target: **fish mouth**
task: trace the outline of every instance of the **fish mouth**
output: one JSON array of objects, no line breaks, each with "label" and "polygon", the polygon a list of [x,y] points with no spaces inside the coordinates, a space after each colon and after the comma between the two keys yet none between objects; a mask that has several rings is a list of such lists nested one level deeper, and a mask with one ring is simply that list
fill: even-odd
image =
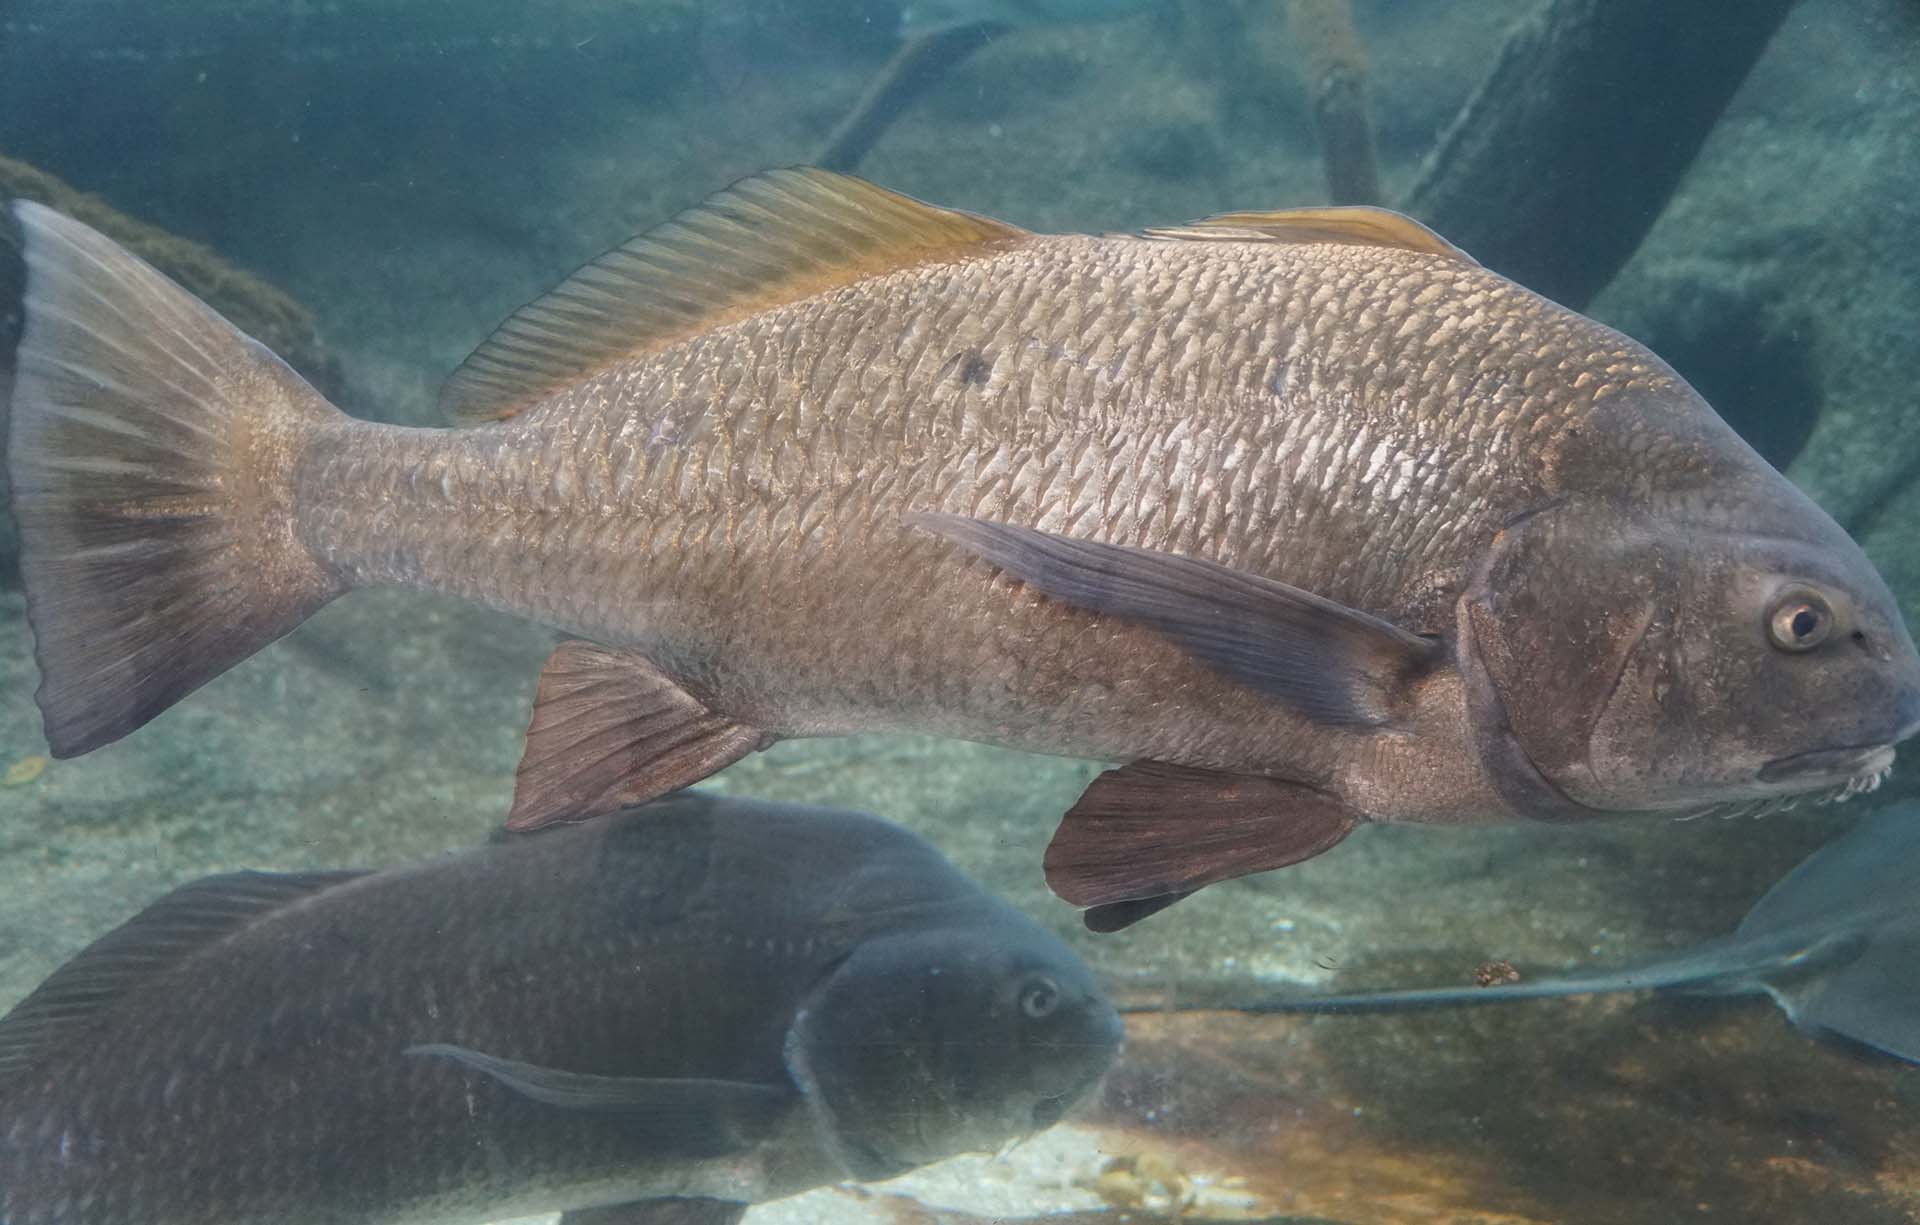
[{"label": "fish mouth", "polygon": [[1070,1112],[1086,1101],[1105,1078],[1106,1068],[1101,1069],[1081,1078],[1074,1086],[1059,1094],[1044,1096],[1036,1101],[1030,1110],[1031,1134],[1043,1131],[1059,1122]]},{"label": "fish mouth", "polygon": [[1811,751],[1766,762],[1756,777],[1760,793],[1675,813],[1682,822],[1712,815],[1722,818],[1759,817],[1793,809],[1807,803],[1824,806],[1876,791],[1891,771],[1896,754],[1892,745],[1882,744]]},{"label": "fish mouth", "polygon": [[1771,784],[1805,785],[1810,788],[1831,782],[1870,779],[1872,783],[1859,789],[1869,790],[1892,768],[1896,751],[1891,744],[1864,745],[1810,751],[1770,761],[1760,768],[1759,781]]},{"label": "fish mouth", "polygon": [[1030,1114],[1033,1132],[1037,1133],[1057,1123],[1067,1114],[1090,1098],[1106,1078],[1123,1045],[1125,1034],[1124,1022],[1118,1013],[1108,1009],[1096,1025],[1088,1040],[1074,1045],[1080,1053],[1092,1049],[1102,1053],[1095,1066],[1086,1066],[1073,1082],[1060,1092],[1041,1096],[1032,1107]]},{"label": "fish mouth", "polygon": [[1031,1128],[1033,1132],[1043,1131],[1059,1122],[1071,1105],[1075,1104],[1075,1099],[1070,1095],[1043,1098],[1032,1107],[1031,1114]]}]

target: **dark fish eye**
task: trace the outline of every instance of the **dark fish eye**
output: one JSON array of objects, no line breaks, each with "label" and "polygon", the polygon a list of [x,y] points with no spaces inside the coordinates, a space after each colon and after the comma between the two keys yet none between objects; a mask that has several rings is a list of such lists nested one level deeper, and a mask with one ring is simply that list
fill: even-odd
[{"label": "dark fish eye", "polygon": [[1060,1000],[1059,988],[1050,978],[1038,977],[1031,980],[1023,987],[1019,1001],[1022,1013],[1029,1019],[1040,1020],[1052,1014],[1058,1007]]},{"label": "dark fish eye", "polygon": [[1774,645],[1781,650],[1795,653],[1809,651],[1821,644],[1831,634],[1834,618],[1831,608],[1823,597],[1804,587],[1795,587],[1778,597],[1769,616],[1769,635]]}]

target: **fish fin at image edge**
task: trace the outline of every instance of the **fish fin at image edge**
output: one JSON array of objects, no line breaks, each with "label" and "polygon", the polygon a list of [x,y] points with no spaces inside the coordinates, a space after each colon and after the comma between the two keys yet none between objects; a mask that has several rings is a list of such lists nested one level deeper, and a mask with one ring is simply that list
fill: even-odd
[{"label": "fish fin at image edge", "polygon": [[768,734],[714,712],[640,655],[576,641],[558,646],[542,669],[506,828],[519,833],[561,821],[582,820],[648,801],[691,785],[773,742]]}]

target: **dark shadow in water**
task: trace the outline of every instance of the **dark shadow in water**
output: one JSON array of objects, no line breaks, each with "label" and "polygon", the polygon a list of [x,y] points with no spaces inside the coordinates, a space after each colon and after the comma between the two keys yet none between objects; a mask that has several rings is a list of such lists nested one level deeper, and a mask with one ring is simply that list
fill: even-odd
[{"label": "dark shadow in water", "polygon": [[1701,284],[1667,297],[1642,331],[1642,339],[1669,363],[1771,464],[1783,470],[1802,450],[1817,423],[1820,399],[1818,374],[1810,350],[1811,326],[1798,317],[1780,318],[1749,296]]},{"label": "dark shadow in water", "polygon": [[17,545],[10,515],[6,509],[8,499],[5,466],[8,410],[14,366],[23,318],[24,266],[20,251],[18,227],[9,210],[0,209],[0,589],[18,586]]}]

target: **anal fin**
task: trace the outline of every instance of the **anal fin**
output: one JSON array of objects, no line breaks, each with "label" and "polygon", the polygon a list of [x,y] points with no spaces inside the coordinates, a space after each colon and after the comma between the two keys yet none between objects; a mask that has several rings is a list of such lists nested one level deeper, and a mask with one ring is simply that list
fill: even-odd
[{"label": "anal fin", "polygon": [[506,828],[518,833],[565,820],[582,820],[645,802],[697,782],[772,742],[767,733],[715,713],[643,657],[582,642],[566,642],[556,649],[542,670]]},{"label": "anal fin", "polygon": [[736,1201],[707,1198],[673,1197],[638,1201],[595,1208],[569,1211],[560,1215],[560,1225],[737,1225],[747,1212],[750,1205]]},{"label": "anal fin", "polygon": [[1063,818],[1044,856],[1048,886],[1067,902],[1089,907],[1086,924],[1095,931],[1115,931],[1162,909],[1206,885],[1303,861],[1336,846],[1359,822],[1358,814],[1327,793],[1285,779],[1215,772],[1149,761],[1110,770],[1098,777]]}]

